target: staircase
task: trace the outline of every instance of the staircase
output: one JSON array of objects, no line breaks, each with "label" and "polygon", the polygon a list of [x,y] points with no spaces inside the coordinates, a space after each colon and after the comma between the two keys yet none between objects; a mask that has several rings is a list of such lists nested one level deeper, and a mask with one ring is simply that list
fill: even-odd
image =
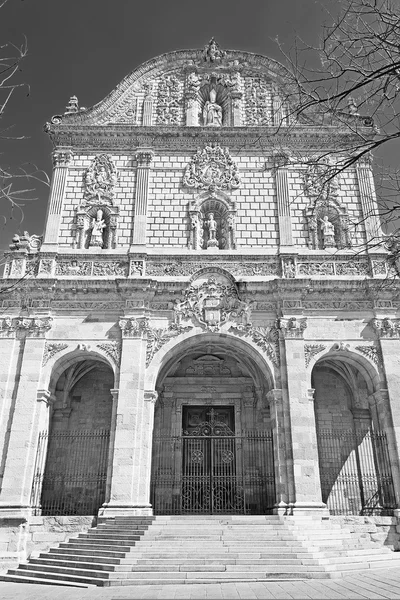
[{"label": "staircase", "polygon": [[100,521],[97,526],[23,564],[1,576],[0,580],[85,587],[89,585],[105,586],[151,584],[217,583],[227,582],[339,577],[346,573],[370,569],[400,566],[400,556],[386,547],[380,547],[361,534],[355,534],[328,520],[295,517],[283,518],[276,516],[200,516],[122,517]]}]

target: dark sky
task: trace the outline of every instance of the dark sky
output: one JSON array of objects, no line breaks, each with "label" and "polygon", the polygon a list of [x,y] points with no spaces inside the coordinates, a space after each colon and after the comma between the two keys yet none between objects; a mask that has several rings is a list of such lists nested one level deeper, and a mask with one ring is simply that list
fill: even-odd
[{"label": "dark sky", "polygon": [[[42,126],[52,115],[62,113],[70,95],[77,95],[81,106],[89,107],[103,99],[124,77],[146,60],[169,51],[187,48],[202,48],[213,35],[223,48],[246,50],[282,60],[275,40],[276,36],[290,47],[297,34],[311,43],[319,33],[324,14],[317,0],[39,0],[10,0],[0,11],[0,44],[10,41],[17,45],[22,43],[24,34],[28,41],[28,55],[23,63],[19,81],[29,84],[30,94],[26,88],[16,92],[1,123],[2,129],[11,126],[10,134],[27,137],[21,141],[0,141],[1,163],[14,169],[32,163],[51,174],[51,144]],[[38,195],[38,200],[25,204],[23,223],[19,223],[18,214],[11,218],[7,207],[0,206],[0,216],[5,214],[6,222],[0,222],[0,250],[7,248],[15,231],[42,234],[49,189],[39,185],[33,195]]]}]

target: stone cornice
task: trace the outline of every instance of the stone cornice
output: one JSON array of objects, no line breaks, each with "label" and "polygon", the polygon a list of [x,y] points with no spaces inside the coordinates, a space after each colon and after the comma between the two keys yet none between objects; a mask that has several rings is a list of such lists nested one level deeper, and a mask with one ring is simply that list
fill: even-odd
[{"label": "stone cornice", "polygon": [[355,143],[359,143],[359,135],[343,128],[332,126],[309,126],[301,125],[278,129],[274,127],[225,127],[216,131],[205,127],[148,126],[148,127],[119,124],[101,126],[87,125],[52,124],[49,133],[55,147],[60,148],[86,149],[113,150],[117,152],[135,151],[143,147],[176,153],[176,148],[194,151],[202,144],[221,143],[232,151],[237,150],[255,153],[272,152],[288,146],[299,152],[307,152],[314,149],[331,149],[339,145],[342,150],[348,145],[349,149],[353,148]]}]

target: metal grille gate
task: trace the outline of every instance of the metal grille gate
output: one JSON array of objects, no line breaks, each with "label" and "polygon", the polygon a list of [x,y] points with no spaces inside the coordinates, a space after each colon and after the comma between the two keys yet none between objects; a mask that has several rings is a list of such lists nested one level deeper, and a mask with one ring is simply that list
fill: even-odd
[{"label": "metal grille gate", "polygon": [[323,502],[326,502],[331,514],[336,515],[344,514],[355,515],[359,514],[370,515],[375,514],[386,515],[391,514],[396,505],[393,482],[391,471],[386,433],[381,431],[319,430],[317,435],[319,456],[321,485]]},{"label": "metal grille gate", "polygon": [[108,430],[94,430],[90,431],[42,432],[39,436],[31,498],[31,504],[35,515],[96,515],[98,510],[105,500],[108,453],[110,433]]},{"label": "metal grille gate", "polygon": [[248,432],[241,435],[228,434],[222,435],[207,423],[203,432],[197,435],[167,436],[155,436],[153,443],[153,454],[151,500],[155,514],[265,514],[271,511],[275,503],[275,485],[272,431]]}]

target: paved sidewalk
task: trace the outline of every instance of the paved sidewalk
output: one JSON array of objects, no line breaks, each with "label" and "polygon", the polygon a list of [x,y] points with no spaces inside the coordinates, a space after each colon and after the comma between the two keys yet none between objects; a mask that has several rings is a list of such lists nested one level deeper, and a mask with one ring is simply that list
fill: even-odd
[{"label": "paved sidewalk", "polygon": [[152,585],[101,588],[97,587],[83,588],[12,583],[0,582],[0,600],[134,600],[138,599],[165,600],[181,599],[185,600],[198,599],[215,600],[219,599],[234,600],[269,599],[319,600],[338,599],[400,599],[400,573],[399,568],[366,572],[337,579],[322,579],[286,581],[214,584]]}]

